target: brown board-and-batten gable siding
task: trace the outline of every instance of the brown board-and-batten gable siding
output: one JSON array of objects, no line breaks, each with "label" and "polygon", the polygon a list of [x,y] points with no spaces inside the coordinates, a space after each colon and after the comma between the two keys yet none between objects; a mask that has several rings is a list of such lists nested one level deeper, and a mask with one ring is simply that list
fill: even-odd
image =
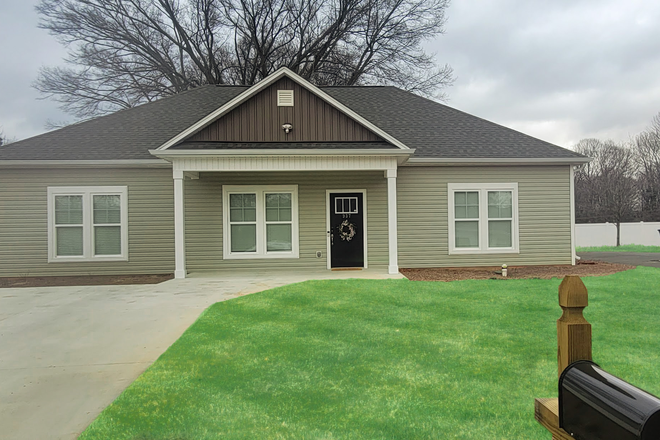
[{"label": "brown board-and-batten gable siding", "polygon": [[[185,141],[202,142],[379,142],[383,139],[303,87],[289,78],[282,78],[190,137]],[[294,106],[277,106],[277,90],[294,90]],[[287,135],[283,129],[282,124],[292,124],[292,130]]]}]

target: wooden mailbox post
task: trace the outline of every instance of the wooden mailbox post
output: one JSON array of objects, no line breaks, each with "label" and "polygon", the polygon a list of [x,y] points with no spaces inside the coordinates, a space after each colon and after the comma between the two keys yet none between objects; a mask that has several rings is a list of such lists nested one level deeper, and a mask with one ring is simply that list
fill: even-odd
[{"label": "wooden mailbox post", "polygon": [[[576,276],[566,276],[559,287],[559,304],[564,312],[557,322],[558,356],[558,376],[562,373],[565,368],[573,362],[580,360],[592,360],[592,349],[591,326],[583,316],[583,310],[588,304],[588,295],[587,290],[580,278]],[[535,403],[535,417],[538,422],[551,432],[554,440],[575,440],[571,435],[559,427],[558,404],[558,398],[536,398]]]}]

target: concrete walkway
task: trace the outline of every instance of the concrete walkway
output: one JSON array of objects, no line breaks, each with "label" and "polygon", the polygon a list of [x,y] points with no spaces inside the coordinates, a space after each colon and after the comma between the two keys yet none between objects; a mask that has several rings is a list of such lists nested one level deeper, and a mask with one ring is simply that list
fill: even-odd
[{"label": "concrete walkway", "polygon": [[643,253],[621,252],[583,252],[578,254],[583,260],[590,260],[603,261],[613,263],[626,264],[636,266],[643,266],[660,268],[660,253]]},{"label": "concrete walkway", "polygon": [[195,274],[184,280],[174,280],[156,285],[28,288],[0,289],[0,440],[18,440],[75,439],[88,424],[175,341],[195,320],[203,310],[213,303],[287,284],[313,279],[350,278],[401,278],[401,275],[390,276],[380,271],[365,270],[284,275],[280,273],[259,273],[259,278],[238,274],[232,276]]}]

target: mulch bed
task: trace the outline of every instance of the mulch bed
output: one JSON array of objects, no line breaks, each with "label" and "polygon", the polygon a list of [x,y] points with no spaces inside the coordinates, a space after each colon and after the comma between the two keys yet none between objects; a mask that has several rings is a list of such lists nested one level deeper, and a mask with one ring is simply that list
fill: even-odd
[{"label": "mulch bed", "polygon": [[501,267],[442,268],[410,269],[400,269],[401,273],[409,279],[415,281],[452,281],[474,279],[541,279],[562,278],[567,275],[588,276],[604,276],[635,268],[634,266],[596,261],[586,261],[580,260],[577,265],[521,266],[509,266],[507,277],[503,277],[497,272],[501,271]]},{"label": "mulch bed", "polygon": [[161,274],[155,275],[110,275],[88,276],[57,276],[35,277],[0,277],[0,288],[29,287],[75,286],[115,285],[144,284],[157,284],[167,280],[173,279],[173,274]]}]

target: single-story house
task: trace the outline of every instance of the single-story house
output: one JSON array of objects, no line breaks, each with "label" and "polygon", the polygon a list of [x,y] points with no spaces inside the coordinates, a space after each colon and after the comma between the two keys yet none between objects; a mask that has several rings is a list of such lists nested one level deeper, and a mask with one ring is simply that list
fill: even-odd
[{"label": "single-story house", "polygon": [[573,168],[590,160],[584,156],[399,89],[385,86],[316,87],[287,69],[281,69],[254,86],[206,86],[0,147],[0,276],[28,276],[174,273],[180,279],[192,272],[277,269],[298,271],[340,268],[379,268],[395,274],[401,268],[558,264],[574,264]]}]

